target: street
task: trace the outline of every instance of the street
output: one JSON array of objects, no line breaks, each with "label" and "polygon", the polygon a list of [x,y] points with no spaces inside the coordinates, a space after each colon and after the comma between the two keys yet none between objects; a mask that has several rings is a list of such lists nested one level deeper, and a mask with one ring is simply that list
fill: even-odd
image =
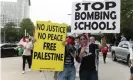
[{"label": "street", "polygon": [[[20,57],[11,57],[9,58],[1,58],[1,65],[2,63],[1,68],[2,72],[0,73],[2,73],[1,78],[2,76],[2,80],[53,80],[53,72],[44,72],[34,71],[28,72],[27,70],[25,74],[22,74],[22,58]],[[126,63],[119,61],[118,62],[114,62],[110,59],[112,58],[107,58],[107,63],[105,64],[103,63],[102,58],[101,56],[100,58],[99,73],[99,80],[129,80],[130,72],[129,73],[129,68],[126,64]],[[28,69],[26,64],[26,70]],[[78,76],[76,79],[79,80]]]}]

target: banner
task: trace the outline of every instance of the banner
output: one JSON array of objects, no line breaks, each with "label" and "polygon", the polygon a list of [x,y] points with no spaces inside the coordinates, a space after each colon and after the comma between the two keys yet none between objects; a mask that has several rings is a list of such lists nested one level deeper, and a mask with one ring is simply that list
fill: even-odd
[{"label": "banner", "polygon": [[63,70],[64,62],[64,58],[65,46],[63,46],[62,42],[65,41],[66,37],[66,34],[67,30],[66,32],[67,25],[65,24],[59,24],[50,22],[38,21],[36,23],[35,36],[36,42],[34,44],[34,49],[32,59],[32,69],[35,70],[40,70],[57,71],[61,71]]},{"label": "banner", "polygon": [[72,6],[72,16],[71,31],[74,33],[99,33],[101,31],[103,33],[120,33],[120,0],[116,0],[108,1],[110,0],[106,0],[102,1],[94,1],[86,2],[88,1],[82,2],[74,2]]}]

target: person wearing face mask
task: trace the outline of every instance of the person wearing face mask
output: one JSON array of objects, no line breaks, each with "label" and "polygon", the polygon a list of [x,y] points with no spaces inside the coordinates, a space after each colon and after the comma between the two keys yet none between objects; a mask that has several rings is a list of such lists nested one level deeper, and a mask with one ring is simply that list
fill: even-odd
[{"label": "person wearing face mask", "polygon": [[63,44],[65,47],[65,51],[64,64],[64,70],[62,71],[57,73],[57,80],[75,80],[76,74],[76,70],[74,64],[74,57],[76,57],[76,50],[74,46],[75,42],[74,43],[74,38],[70,36],[65,40],[67,41],[63,42]]},{"label": "person wearing face mask", "polygon": [[121,36],[121,41],[127,41],[126,37],[125,37],[123,33]]},{"label": "person wearing face mask", "polygon": [[22,55],[23,61],[23,71],[22,72],[24,75],[25,71],[25,63],[27,59],[27,61],[29,66],[29,70],[27,71],[31,71],[31,51],[33,48],[33,46],[31,42],[30,41],[29,37],[26,36],[25,39],[26,41],[24,45],[23,46],[24,50]]}]

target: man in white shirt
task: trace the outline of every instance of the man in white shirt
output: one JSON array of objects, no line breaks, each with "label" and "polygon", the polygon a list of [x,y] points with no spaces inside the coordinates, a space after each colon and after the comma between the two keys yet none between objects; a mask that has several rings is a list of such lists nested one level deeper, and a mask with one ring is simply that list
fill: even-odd
[{"label": "man in white shirt", "polygon": [[31,42],[28,37],[25,37],[26,42],[25,43],[23,47],[24,47],[23,56],[22,55],[23,61],[23,72],[22,72],[24,75],[25,71],[25,63],[27,59],[27,61],[29,66],[29,70],[30,72],[31,64],[31,51],[33,48],[33,46]]}]

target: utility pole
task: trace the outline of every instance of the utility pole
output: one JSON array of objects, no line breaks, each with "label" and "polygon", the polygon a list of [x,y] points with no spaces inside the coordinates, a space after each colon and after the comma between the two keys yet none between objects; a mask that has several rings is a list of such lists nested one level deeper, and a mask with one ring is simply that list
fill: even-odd
[{"label": "utility pole", "polygon": [[26,28],[25,31],[25,37],[27,35],[26,32]]},{"label": "utility pole", "polygon": [[5,27],[4,28],[4,44],[6,42],[6,38]]}]

